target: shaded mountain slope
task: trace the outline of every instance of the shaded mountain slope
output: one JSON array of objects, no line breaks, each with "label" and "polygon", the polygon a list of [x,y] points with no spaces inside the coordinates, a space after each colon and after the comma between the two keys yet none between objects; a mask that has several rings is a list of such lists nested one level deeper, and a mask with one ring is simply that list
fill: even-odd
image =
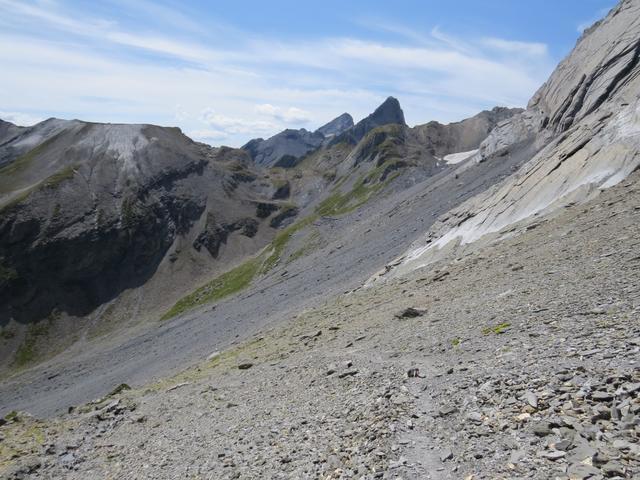
[{"label": "shaded mountain slope", "polygon": [[[242,150],[216,149],[191,141],[178,130],[146,125],[112,125],[56,120],[26,130],[5,149],[14,152],[27,143],[35,147],[0,169],[0,256],[2,266],[0,314],[3,326],[13,322],[24,323],[63,313],[75,317],[84,316],[122,292],[143,285],[158,272],[175,280],[190,281],[197,273],[192,264],[195,260],[201,270],[209,272],[261,247],[271,238],[273,230],[259,211],[259,205],[268,200],[276,212],[280,207],[270,199],[277,189],[252,170],[252,163]],[[149,302],[162,304],[164,296],[175,291],[177,287],[159,282]]]},{"label": "shaded mountain slope", "polygon": [[266,140],[260,138],[252,140],[242,147],[247,151],[258,165],[290,167],[294,166],[297,160],[311,151],[315,150],[321,146],[325,138],[323,134],[318,132],[310,132],[304,129],[297,130],[287,129]]}]

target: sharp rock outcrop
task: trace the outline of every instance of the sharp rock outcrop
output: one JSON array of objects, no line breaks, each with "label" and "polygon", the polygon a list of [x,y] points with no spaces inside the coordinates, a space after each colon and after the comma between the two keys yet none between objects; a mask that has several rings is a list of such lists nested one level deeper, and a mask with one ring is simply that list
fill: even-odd
[{"label": "sharp rock outcrop", "polygon": [[388,97],[374,112],[359,122],[351,128],[336,136],[332,141],[333,144],[342,142],[346,142],[354,145],[364,138],[366,134],[377,127],[392,124],[406,125],[404,115],[399,102],[395,97]]},{"label": "sharp rock outcrop", "polygon": [[321,127],[316,130],[316,132],[320,133],[326,137],[329,138],[340,134],[354,125],[352,116],[348,113],[344,113],[337,117]]}]

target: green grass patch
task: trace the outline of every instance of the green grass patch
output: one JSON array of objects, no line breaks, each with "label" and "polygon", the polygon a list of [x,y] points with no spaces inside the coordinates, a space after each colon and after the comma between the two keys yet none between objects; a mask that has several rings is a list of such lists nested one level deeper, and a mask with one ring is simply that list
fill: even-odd
[{"label": "green grass patch", "polygon": [[333,216],[346,214],[356,209],[367,201],[369,197],[382,188],[382,184],[372,185],[365,185],[365,181],[362,177],[356,183],[353,189],[348,192],[344,193],[337,191],[332,194],[324,200],[317,206],[316,210],[319,215],[326,216]]},{"label": "green grass patch", "polygon": [[53,188],[65,181],[73,178],[78,167],[77,165],[70,165],[48,177],[43,181],[41,185],[46,188]]},{"label": "green grass patch", "polygon": [[287,179],[285,178],[270,178],[270,180],[274,188],[277,189],[281,188],[285,186],[289,183]]},{"label": "green grass patch", "polygon": [[198,306],[217,301],[236,293],[248,287],[257,275],[267,273],[278,263],[292,235],[308,226],[317,219],[317,215],[311,215],[291,225],[277,234],[270,244],[256,257],[246,261],[232,269],[222,274],[181,299],[161,317],[161,320],[168,320]]},{"label": "green grass patch", "polygon": [[174,306],[161,317],[162,321],[172,318],[198,306],[216,301],[240,291],[247,287],[252,281],[261,268],[261,256],[247,261],[217,277],[188,295],[179,300]]},{"label": "green grass patch", "polygon": [[454,347],[458,347],[460,345],[461,341],[458,337],[455,338],[451,340],[451,345]]},{"label": "green grass patch", "polygon": [[[63,182],[70,179],[74,176],[77,165],[71,165],[64,168],[36,184],[19,193],[12,198],[5,204],[0,207],[0,211],[8,210],[24,202],[33,192],[43,188],[54,188]],[[0,192],[4,191],[0,186]],[[59,205],[57,205],[58,211],[59,214]],[[0,176],[2,176],[1,171]]]},{"label": "green grass patch", "polygon": [[305,245],[295,251],[289,256],[287,260],[287,264],[293,262],[298,259],[307,255],[318,247],[318,240],[320,236],[318,232],[315,231],[305,239]]},{"label": "green grass patch", "polygon": [[[397,173],[388,177],[384,182],[375,181],[389,164],[385,162],[357,181],[353,189],[347,193],[335,192],[318,205],[315,213],[296,222],[279,232],[267,247],[256,257],[246,261],[212,280],[181,299],[161,317],[161,320],[167,320],[199,306],[217,301],[243,290],[249,286],[257,275],[264,274],[273,269],[281,259],[292,236],[310,225],[320,216],[339,215],[347,213],[356,209],[367,201],[373,195],[378,192],[397,176]],[[303,248],[293,253],[289,261],[299,258],[310,251]],[[128,205],[123,204],[123,218],[127,216]],[[286,204],[282,208],[296,208]]]},{"label": "green grass patch", "polygon": [[502,334],[511,326],[510,323],[501,323],[494,326],[486,327],[482,330],[483,335],[488,335],[492,333],[497,334]]},{"label": "green grass patch", "polygon": [[38,357],[38,345],[39,341],[48,335],[50,330],[50,321],[45,321],[37,324],[30,324],[23,342],[18,349],[15,355],[14,361],[14,365],[20,368],[34,362]]},{"label": "green grass patch", "polygon": [[13,421],[17,419],[18,417],[18,412],[14,410],[13,410],[6,415],[5,415],[4,419],[8,421]]},{"label": "green grass patch", "polygon": [[291,225],[278,233],[271,243],[269,249],[267,249],[267,255],[262,264],[259,270],[260,273],[265,273],[271,270],[279,261],[291,237],[297,232],[312,224],[317,219],[317,215],[311,215]]},{"label": "green grass patch", "polygon": [[376,128],[370,133],[372,142],[375,150],[381,157],[386,158],[393,156],[400,157],[399,148],[404,140],[404,132],[401,126],[396,124]]},{"label": "green grass patch", "polygon": [[355,184],[351,190],[345,193],[339,191],[339,187],[346,179],[346,177],[342,177],[333,189],[333,193],[319,204],[316,208],[316,212],[322,216],[337,216],[352,212],[367,202],[372,196],[376,194],[386,186],[400,174],[396,171],[381,182],[381,178],[387,168],[396,164],[399,159],[389,159],[373,169],[364,176],[357,180]]},{"label": "green grass patch", "polygon": [[5,204],[0,206],[0,211],[4,211],[9,210],[25,201],[30,195],[33,191],[37,189],[37,185],[36,187],[30,187],[19,193],[12,198]]}]

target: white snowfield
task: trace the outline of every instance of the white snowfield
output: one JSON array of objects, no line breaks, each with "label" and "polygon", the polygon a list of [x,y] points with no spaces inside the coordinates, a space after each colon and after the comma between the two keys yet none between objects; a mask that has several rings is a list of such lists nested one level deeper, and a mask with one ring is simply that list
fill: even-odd
[{"label": "white snowfield", "polygon": [[468,151],[449,154],[444,156],[443,159],[446,163],[451,164],[457,164],[469,158],[477,153],[478,149]]}]

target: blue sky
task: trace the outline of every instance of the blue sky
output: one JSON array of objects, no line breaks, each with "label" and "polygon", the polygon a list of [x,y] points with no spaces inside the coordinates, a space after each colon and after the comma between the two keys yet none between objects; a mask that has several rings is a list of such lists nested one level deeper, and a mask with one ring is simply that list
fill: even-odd
[{"label": "blue sky", "polygon": [[616,5],[614,0],[494,0],[322,1],[181,1],[117,0],[88,2],[71,0],[0,0],[0,118],[27,125],[51,116],[97,121],[176,125],[193,138],[212,144],[239,146],[255,136],[266,137],[288,127],[314,129],[346,110],[357,120],[368,114],[390,94],[399,98],[409,124],[456,121],[496,105],[523,106],[556,65],[571,50],[580,32]]}]

